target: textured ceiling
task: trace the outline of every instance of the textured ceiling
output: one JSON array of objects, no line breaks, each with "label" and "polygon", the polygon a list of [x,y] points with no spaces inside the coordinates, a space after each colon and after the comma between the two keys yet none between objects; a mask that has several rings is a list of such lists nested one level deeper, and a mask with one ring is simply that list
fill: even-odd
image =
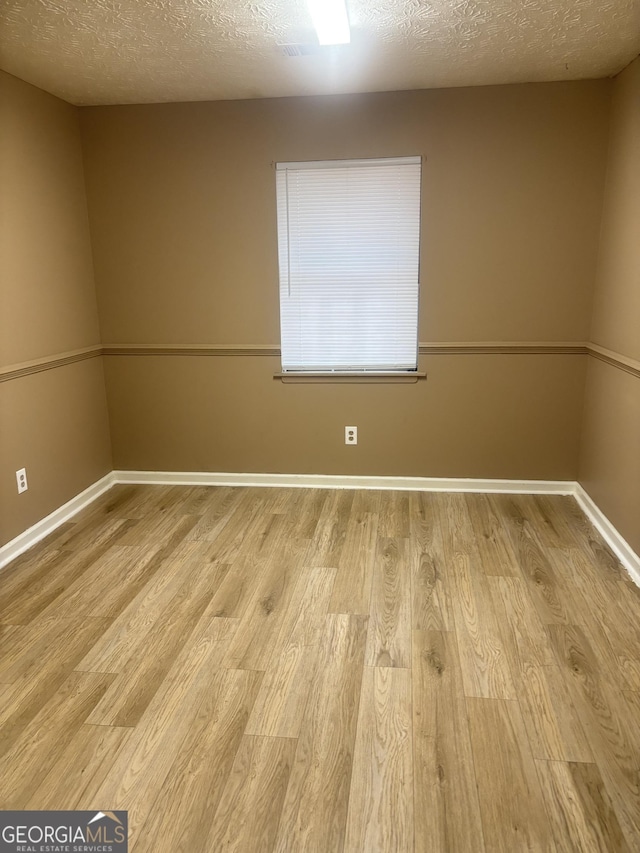
[{"label": "textured ceiling", "polygon": [[314,42],[314,34],[304,0],[0,0],[0,68],[76,104],[103,104],[228,99],[442,87],[601,77],[617,73],[640,52],[640,0],[348,0],[353,42],[347,46],[320,49],[313,56],[285,57],[278,44]]}]

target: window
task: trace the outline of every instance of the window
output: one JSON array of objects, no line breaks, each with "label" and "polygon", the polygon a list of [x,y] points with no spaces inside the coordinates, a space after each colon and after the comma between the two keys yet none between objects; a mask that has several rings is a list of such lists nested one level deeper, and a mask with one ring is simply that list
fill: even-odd
[{"label": "window", "polygon": [[281,327],[282,370],[296,372],[413,371],[417,370],[421,158],[414,157],[276,164]]}]

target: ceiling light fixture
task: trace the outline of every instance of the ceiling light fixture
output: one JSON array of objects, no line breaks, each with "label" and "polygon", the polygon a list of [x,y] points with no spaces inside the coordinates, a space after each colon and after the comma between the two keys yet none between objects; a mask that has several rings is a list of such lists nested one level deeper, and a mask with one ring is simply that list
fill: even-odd
[{"label": "ceiling light fixture", "polygon": [[345,0],[308,0],[308,5],[320,45],[327,45],[345,44],[350,42],[350,29]]}]

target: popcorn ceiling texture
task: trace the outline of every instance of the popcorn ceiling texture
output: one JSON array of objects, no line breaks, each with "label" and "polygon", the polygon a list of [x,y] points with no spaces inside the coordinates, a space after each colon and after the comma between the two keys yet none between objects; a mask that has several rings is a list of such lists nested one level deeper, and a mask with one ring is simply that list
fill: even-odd
[{"label": "popcorn ceiling texture", "polygon": [[352,31],[352,45],[321,49],[315,56],[284,57],[277,44],[315,42],[305,0],[58,0],[4,0],[0,5],[0,67],[9,72],[78,105],[228,99],[478,85],[602,77],[617,73],[640,52],[640,0],[370,0],[348,0]]}]

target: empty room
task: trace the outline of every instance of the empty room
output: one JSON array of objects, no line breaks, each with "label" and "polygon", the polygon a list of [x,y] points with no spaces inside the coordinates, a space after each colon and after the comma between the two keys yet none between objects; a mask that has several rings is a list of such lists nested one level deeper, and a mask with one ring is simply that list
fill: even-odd
[{"label": "empty room", "polygon": [[480,853],[530,851],[640,851],[640,9],[637,0],[345,0],[160,0],[5,0],[0,18],[0,852],[71,853]]}]

